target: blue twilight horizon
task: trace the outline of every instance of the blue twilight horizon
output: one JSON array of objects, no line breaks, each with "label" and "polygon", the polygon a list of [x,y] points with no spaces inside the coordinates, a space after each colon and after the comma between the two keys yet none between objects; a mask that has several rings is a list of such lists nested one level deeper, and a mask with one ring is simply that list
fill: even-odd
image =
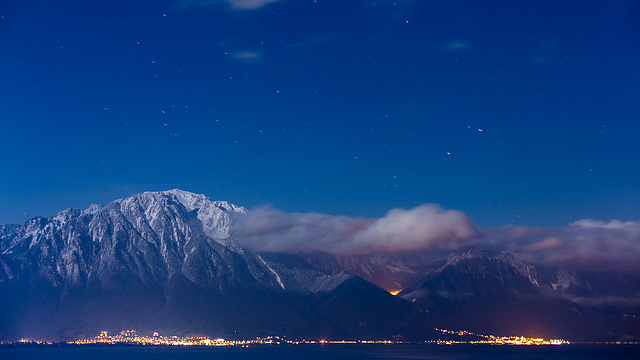
[{"label": "blue twilight horizon", "polygon": [[0,224],[20,223],[35,216],[50,216],[69,207],[84,208],[146,191],[179,188],[250,208],[268,204],[282,211],[379,218],[392,208],[410,209],[428,202],[460,211],[481,226],[517,225],[562,226],[582,219],[639,221],[640,217],[640,3],[632,0],[541,2],[537,1],[321,0],[251,0],[75,1],[6,0],[0,6]]}]

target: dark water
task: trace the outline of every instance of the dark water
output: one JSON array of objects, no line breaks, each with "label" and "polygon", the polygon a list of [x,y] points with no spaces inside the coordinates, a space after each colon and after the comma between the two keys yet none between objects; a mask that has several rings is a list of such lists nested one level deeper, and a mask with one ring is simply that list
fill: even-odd
[{"label": "dark water", "polygon": [[152,360],[178,359],[193,360],[199,359],[240,360],[250,359],[279,360],[354,359],[535,359],[544,359],[548,360],[563,359],[640,359],[640,345],[576,345],[554,346],[500,346],[466,345],[443,346],[429,345],[301,345],[297,346],[258,346],[250,348],[145,347],[108,347],[34,348],[0,348],[0,360],[19,359],[82,359],[95,360],[108,359],[125,360],[129,359]]}]

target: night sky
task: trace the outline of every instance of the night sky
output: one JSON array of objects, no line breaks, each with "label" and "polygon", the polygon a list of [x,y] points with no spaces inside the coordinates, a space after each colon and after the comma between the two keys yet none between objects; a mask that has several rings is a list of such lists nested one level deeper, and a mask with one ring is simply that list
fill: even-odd
[{"label": "night sky", "polygon": [[632,0],[519,1],[351,0],[261,0],[53,1],[1,0],[0,11],[0,224],[23,222],[37,215],[48,216],[70,207],[81,209],[145,191],[178,188],[251,208],[267,204],[283,211],[378,218],[392,208],[411,208],[427,202],[461,211],[479,226],[521,225],[561,226],[583,219],[634,221],[640,219],[640,2]]}]

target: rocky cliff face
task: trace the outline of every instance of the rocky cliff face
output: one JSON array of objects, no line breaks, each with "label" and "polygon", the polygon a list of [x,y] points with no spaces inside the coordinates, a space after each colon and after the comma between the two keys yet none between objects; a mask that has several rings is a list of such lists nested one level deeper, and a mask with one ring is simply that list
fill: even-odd
[{"label": "rocky cliff face", "polygon": [[[204,196],[174,190],[160,193],[146,193],[113,202],[104,207],[93,206],[83,211],[71,209],[59,213],[49,219],[36,218],[13,230],[3,241],[3,259],[8,264],[0,275],[0,279],[5,280],[28,276],[41,278],[54,287],[66,289],[86,285],[89,279],[95,279],[107,285],[112,277],[125,274],[131,275],[145,285],[164,284],[171,276],[182,274],[195,283],[205,285],[202,272],[223,271],[223,260],[234,261],[230,248],[220,245],[227,239],[232,213],[246,211],[229,203],[208,201]],[[197,251],[209,255],[198,259],[189,256]],[[195,271],[194,262],[199,260],[201,269]],[[15,270],[29,269],[30,274]]]}]

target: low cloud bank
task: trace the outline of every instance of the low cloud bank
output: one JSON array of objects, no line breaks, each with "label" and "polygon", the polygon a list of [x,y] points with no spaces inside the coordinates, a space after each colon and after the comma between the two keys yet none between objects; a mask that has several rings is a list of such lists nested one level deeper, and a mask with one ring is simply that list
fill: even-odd
[{"label": "low cloud bank", "polygon": [[615,271],[640,274],[640,222],[612,220],[608,222],[585,219],[560,227],[533,227],[509,225],[497,228],[479,230],[465,214],[459,211],[443,209],[437,205],[426,204],[410,209],[393,209],[380,219],[346,217],[314,213],[288,213],[272,208],[259,208],[237,217],[231,233],[239,243],[256,251],[293,253],[324,252],[336,254],[357,254],[455,249],[462,246],[499,250],[509,250],[519,255],[523,260],[533,263],[576,270]]},{"label": "low cloud bank", "polygon": [[260,208],[238,217],[232,233],[241,244],[257,251],[297,253],[321,251],[337,254],[360,254],[376,252],[392,252],[428,249],[453,249],[465,244],[478,235],[475,227],[466,215],[458,211],[443,209],[436,205],[428,204],[409,209],[393,209],[380,219],[355,218],[312,213],[287,213],[271,208]]},{"label": "low cloud bank", "polygon": [[508,226],[488,232],[476,245],[509,250],[519,254],[524,260],[545,265],[581,270],[608,271],[619,271],[640,274],[640,222],[612,220],[608,222],[587,219],[583,219],[563,227],[545,228],[518,226]]}]

